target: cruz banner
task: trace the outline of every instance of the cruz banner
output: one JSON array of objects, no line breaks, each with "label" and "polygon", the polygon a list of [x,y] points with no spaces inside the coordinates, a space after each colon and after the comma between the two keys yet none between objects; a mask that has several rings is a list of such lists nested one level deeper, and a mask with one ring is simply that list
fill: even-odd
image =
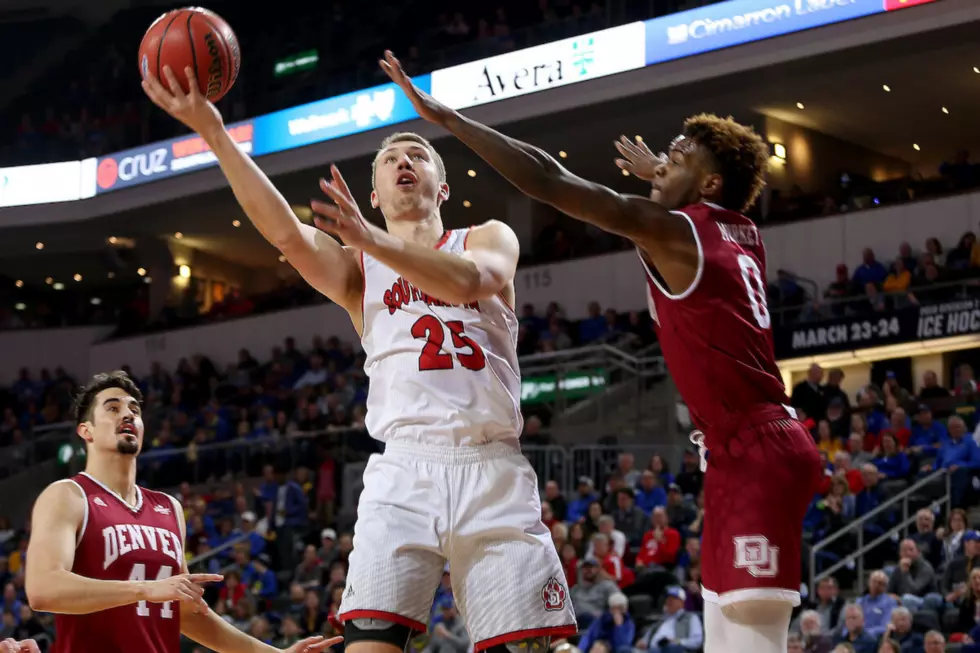
[{"label": "cruz banner", "polygon": [[778,360],[911,342],[980,333],[980,299],[967,299],[908,308],[900,310],[774,328],[775,353]]}]

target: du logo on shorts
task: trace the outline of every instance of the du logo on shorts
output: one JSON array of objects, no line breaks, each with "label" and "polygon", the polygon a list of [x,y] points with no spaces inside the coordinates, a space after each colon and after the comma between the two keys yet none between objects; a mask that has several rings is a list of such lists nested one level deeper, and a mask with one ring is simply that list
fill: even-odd
[{"label": "du logo on shorts", "polygon": [[753,577],[764,578],[771,578],[777,576],[779,571],[778,560],[779,547],[770,546],[768,539],[763,536],[758,535],[754,536],[734,536],[735,559],[733,564],[737,568],[745,568]]},{"label": "du logo on shorts", "polygon": [[558,611],[565,608],[566,591],[563,585],[555,577],[551,577],[542,590],[542,598],[544,605],[546,611]]}]

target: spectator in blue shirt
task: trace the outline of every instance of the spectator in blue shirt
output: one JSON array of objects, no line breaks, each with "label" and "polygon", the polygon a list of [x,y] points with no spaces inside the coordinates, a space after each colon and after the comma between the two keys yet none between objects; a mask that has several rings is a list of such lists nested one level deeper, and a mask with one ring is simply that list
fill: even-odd
[{"label": "spectator in blue shirt", "polygon": [[589,651],[593,643],[600,640],[610,642],[612,653],[632,653],[632,646],[635,636],[635,625],[628,611],[628,599],[624,594],[617,592],[608,597],[608,609],[599,618],[594,620],[581,638],[579,644],[580,650]]},{"label": "spectator in blue shirt", "polygon": [[855,269],[853,280],[856,285],[863,288],[866,284],[871,283],[878,287],[882,285],[888,274],[886,268],[879,262],[875,258],[873,250],[869,248],[865,248],[862,253],[863,263]]},{"label": "spectator in blue shirt", "polygon": [[881,434],[880,455],[873,460],[873,464],[877,467],[878,471],[889,480],[903,480],[908,477],[910,469],[910,463],[905,453],[899,450],[896,438],[891,432],[886,431]]},{"label": "spectator in blue shirt", "polygon": [[644,470],[641,475],[638,489],[635,498],[635,504],[643,511],[646,516],[649,516],[654,508],[661,506],[665,506],[667,501],[667,495],[665,490],[657,484],[657,480],[655,474],[650,470]]},{"label": "spectator in blue shirt", "polygon": [[[891,619],[891,612],[897,605],[896,599],[886,593],[889,579],[884,571],[878,570],[871,574],[869,581],[869,590],[867,594],[859,598],[855,603],[862,609],[863,619],[863,631],[874,638],[880,637],[886,630]],[[848,618],[845,630],[849,629],[850,620]]]},{"label": "spectator in blue shirt", "polygon": [[598,303],[593,301],[588,304],[588,317],[582,320],[579,324],[579,339],[582,344],[586,344],[594,342],[604,337],[608,331],[608,325],[606,320],[601,313],[601,308]]},{"label": "spectator in blue shirt", "polygon": [[242,527],[241,534],[246,536],[245,541],[249,544],[250,550],[250,556],[254,558],[264,553],[267,541],[263,536],[254,530],[256,522],[256,516],[254,512],[250,511],[246,511],[241,514]]},{"label": "spectator in blue shirt", "polygon": [[925,465],[921,471],[926,472],[942,468],[948,470],[951,476],[951,486],[952,502],[955,507],[961,507],[973,477],[980,468],[980,448],[972,437],[967,437],[967,428],[963,419],[956,414],[948,419],[947,424],[950,437],[941,444],[936,460],[934,465]]},{"label": "spectator in blue shirt", "polygon": [[243,575],[243,584],[248,576],[248,587],[254,596],[267,600],[271,600],[277,597],[278,591],[278,586],[276,574],[267,566],[267,557],[264,555],[252,561],[248,569],[248,573]]},{"label": "spectator in blue shirt", "polygon": [[586,476],[581,476],[578,480],[577,497],[568,504],[567,517],[567,522],[574,523],[579,521],[586,515],[591,504],[599,499],[598,495],[595,491],[593,480]]},{"label": "spectator in blue shirt", "polygon": [[933,413],[928,405],[923,404],[918,407],[915,423],[911,426],[911,435],[907,451],[910,455],[918,457],[920,465],[930,459],[934,459],[938,452],[940,445],[950,437],[945,425],[933,419]]}]

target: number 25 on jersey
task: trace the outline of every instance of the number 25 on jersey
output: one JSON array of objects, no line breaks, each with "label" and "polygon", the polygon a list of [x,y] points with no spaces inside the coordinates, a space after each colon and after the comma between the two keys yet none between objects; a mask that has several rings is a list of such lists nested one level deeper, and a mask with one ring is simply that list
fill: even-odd
[{"label": "number 25 on jersey", "polygon": [[445,329],[449,330],[455,352],[455,357],[461,367],[474,371],[482,370],[486,365],[486,356],[479,344],[464,334],[462,321],[448,321],[444,323],[432,314],[420,317],[412,326],[411,333],[414,338],[425,340],[418,360],[419,371],[454,369],[454,356],[442,350],[445,340]]}]

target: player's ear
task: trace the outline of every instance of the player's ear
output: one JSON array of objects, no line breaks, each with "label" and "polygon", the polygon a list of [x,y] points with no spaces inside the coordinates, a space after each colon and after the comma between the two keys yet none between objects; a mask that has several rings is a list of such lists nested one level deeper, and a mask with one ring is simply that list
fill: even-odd
[{"label": "player's ear", "polygon": [[85,442],[90,443],[94,441],[94,435],[92,431],[92,426],[90,422],[82,422],[77,426],[76,431],[77,435],[82,438]]},{"label": "player's ear", "polygon": [[379,208],[379,204],[377,192],[373,189],[370,196],[370,201],[372,208],[377,209]]},{"label": "player's ear", "polygon": [[437,206],[444,202],[448,200],[450,196],[450,192],[449,185],[444,182],[440,183],[437,195]]},{"label": "player's ear", "polygon": [[710,173],[704,177],[702,185],[701,193],[703,197],[716,198],[720,198],[722,193],[723,185],[723,179],[721,175],[716,173]]}]

